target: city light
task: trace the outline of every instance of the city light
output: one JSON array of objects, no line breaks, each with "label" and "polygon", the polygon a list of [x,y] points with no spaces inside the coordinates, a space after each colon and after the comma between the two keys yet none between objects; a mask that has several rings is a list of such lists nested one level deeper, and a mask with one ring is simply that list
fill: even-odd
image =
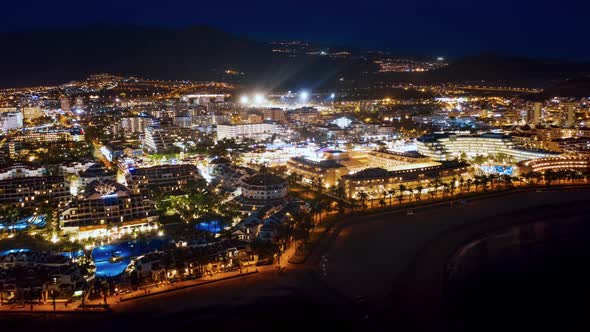
[{"label": "city light", "polygon": [[307,101],[309,97],[309,93],[307,91],[303,91],[299,93],[299,97],[301,102],[305,102]]},{"label": "city light", "polygon": [[249,101],[249,97],[246,95],[242,95],[244,96],[241,96],[240,100],[241,104],[247,104]]},{"label": "city light", "polygon": [[335,93],[331,93],[330,97],[331,99],[335,99]]},{"label": "city light", "polygon": [[265,97],[261,94],[256,94],[254,97],[254,103],[256,104],[260,104],[264,102],[265,101]]}]

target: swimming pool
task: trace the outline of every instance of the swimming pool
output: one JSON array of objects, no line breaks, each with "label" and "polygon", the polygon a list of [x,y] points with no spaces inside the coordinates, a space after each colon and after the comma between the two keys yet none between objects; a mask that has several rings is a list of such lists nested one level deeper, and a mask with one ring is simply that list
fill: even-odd
[{"label": "swimming pool", "polygon": [[219,225],[219,221],[209,221],[207,222],[201,222],[195,225],[195,229],[203,231],[206,231],[211,233],[214,234],[220,233],[222,229],[220,223]]},{"label": "swimming pool", "polygon": [[0,257],[3,257],[10,254],[23,253],[30,252],[31,250],[27,248],[22,248],[24,249],[12,249],[8,250],[0,251]]},{"label": "swimming pool", "polygon": [[[94,248],[91,254],[92,259],[96,267],[96,277],[114,277],[122,274],[130,263],[133,258],[162,248],[167,242],[167,240],[159,238],[153,238],[146,240],[133,240],[110,244]],[[120,261],[112,262],[110,258],[114,256],[120,257]]]},{"label": "swimming pool", "polygon": [[14,230],[21,231],[26,229],[33,225],[37,227],[41,228],[46,226],[46,215],[40,215],[38,216],[32,216],[25,218],[21,219],[10,225],[6,224],[0,223],[0,230],[6,229],[10,231]]}]

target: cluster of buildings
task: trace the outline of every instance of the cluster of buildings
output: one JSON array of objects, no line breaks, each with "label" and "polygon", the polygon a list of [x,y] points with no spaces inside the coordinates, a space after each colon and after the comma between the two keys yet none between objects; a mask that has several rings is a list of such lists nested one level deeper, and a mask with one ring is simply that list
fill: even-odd
[{"label": "cluster of buildings", "polygon": [[56,298],[60,300],[69,299],[75,296],[81,297],[87,282],[79,268],[70,258],[63,255],[28,249],[13,249],[0,251],[0,305],[17,299],[40,303],[49,302]]}]

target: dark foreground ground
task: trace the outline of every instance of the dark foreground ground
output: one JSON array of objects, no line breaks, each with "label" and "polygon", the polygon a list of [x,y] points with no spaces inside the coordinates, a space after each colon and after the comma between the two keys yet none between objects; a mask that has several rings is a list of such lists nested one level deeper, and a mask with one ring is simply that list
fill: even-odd
[{"label": "dark foreground ground", "polygon": [[[548,327],[560,331],[590,331],[589,310],[590,296],[590,190],[521,193],[473,202],[467,205],[419,210],[412,216],[396,213],[373,216],[357,216],[342,231],[328,252],[327,261],[311,267],[289,266],[283,275],[263,273],[136,301],[114,305],[113,313],[77,313],[53,315],[0,314],[0,331],[150,331],[245,330],[300,331],[305,330],[374,331],[428,331],[535,330]],[[518,255],[483,266],[450,285],[445,278],[446,263],[459,247],[472,240],[508,226],[541,221],[571,225],[576,228],[566,240],[541,244],[543,250],[533,250],[531,255]]]}]

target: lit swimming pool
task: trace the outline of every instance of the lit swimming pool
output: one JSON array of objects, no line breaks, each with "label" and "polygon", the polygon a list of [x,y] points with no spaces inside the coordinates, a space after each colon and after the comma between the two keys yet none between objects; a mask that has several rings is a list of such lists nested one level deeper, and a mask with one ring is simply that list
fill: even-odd
[{"label": "lit swimming pool", "polygon": [[220,221],[209,221],[207,222],[202,222],[195,225],[195,229],[209,232],[213,234],[216,234],[221,232],[222,228],[219,222]]},{"label": "lit swimming pool", "polygon": [[23,253],[30,252],[31,250],[27,248],[22,248],[24,249],[12,249],[8,250],[0,251],[0,257],[3,257],[7,255],[12,254]]},{"label": "lit swimming pool", "polygon": [[147,253],[161,249],[167,242],[166,240],[159,238],[154,238],[147,240],[137,240],[114,243],[94,248],[91,254],[92,259],[96,267],[96,277],[114,277],[123,273],[133,258]]},{"label": "lit swimming pool", "polygon": [[19,220],[14,223],[9,225],[4,223],[0,223],[0,231],[5,229],[11,231],[15,230],[16,231],[21,231],[26,229],[32,226],[35,226],[41,228],[46,226],[46,215],[40,215],[38,216],[32,216],[25,218]]}]

